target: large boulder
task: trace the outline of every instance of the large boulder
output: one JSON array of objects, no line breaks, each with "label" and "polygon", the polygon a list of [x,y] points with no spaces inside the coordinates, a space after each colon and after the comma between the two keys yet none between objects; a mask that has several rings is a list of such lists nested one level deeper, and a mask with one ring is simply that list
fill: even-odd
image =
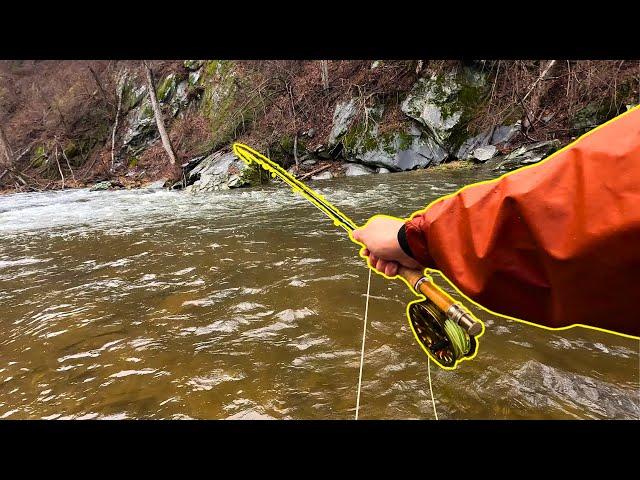
[{"label": "large boulder", "polygon": [[187,191],[194,192],[224,190],[228,189],[254,185],[260,183],[260,178],[259,167],[253,165],[249,166],[243,161],[239,159],[231,152],[226,153],[222,151],[218,151],[205,158],[194,168],[188,173],[188,182]]},{"label": "large boulder", "polygon": [[401,105],[402,111],[408,116],[421,124],[432,136],[435,141],[446,151],[451,154],[455,153],[466,136],[466,125],[482,97],[485,85],[485,75],[470,69],[466,68],[459,72],[451,72],[441,75],[435,74],[428,78],[422,78],[417,81]]},{"label": "large boulder", "polygon": [[360,164],[355,164],[346,164],[344,172],[345,176],[353,176],[368,175],[376,172],[375,170]]},{"label": "large boulder", "polygon": [[163,190],[168,181],[168,179],[164,178],[150,183],[144,186],[143,189],[148,190]]},{"label": "large boulder", "polygon": [[320,180],[328,180],[333,178],[333,174],[330,171],[326,170],[322,172],[315,175],[311,177],[311,180],[315,181]]},{"label": "large boulder", "polygon": [[487,145],[481,147],[475,148],[470,157],[475,161],[484,162],[490,159],[497,154],[497,147],[493,145]]},{"label": "large boulder", "polygon": [[328,142],[329,147],[336,145],[340,137],[346,133],[357,113],[357,104],[355,99],[352,99],[347,102],[341,102],[336,104],[333,117],[332,129],[329,135]]},{"label": "large boulder", "polygon": [[[145,84],[138,87],[131,83],[126,83],[123,93],[123,110],[126,114],[124,123],[126,127],[122,140],[122,147],[129,157],[134,157],[157,141],[159,136],[153,110]],[[156,95],[161,108],[169,111],[171,116],[175,116],[189,105],[187,92],[188,80],[175,74],[171,74],[159,80],[156,85]]]},{"label": "large boulder", "polygon": [[490,143],[491,139],[491,131],[487,132],[484,132],[478,135],[471,137],[464,141],[458,150],[456,158],[460,160],[466,160],[472,157],[473,152],[478,148],[486,146]]},{"label": "large boulder", "polygon": [[[456,158],[460,160],[473,160],[484,161],[494,156],[498,149],[494,151],[495,145],[508,145],[520,130],[520,120],[514,124],[507,126],[499,126],[492,130],[487,131],[475,136],[469,138],[465,140],[457,151]],[[493,148],[484,148],[493,146]],[[490,156],[487,155],[492,152]]]},{"label": "large boulder", "polygon": [[90,191],[101,191],[108,190],[112,188],[112,184],[111,181],[102,181],[93,185],[90,189]]},{"label": "large boulder", "polygon": [[539,162],[558,149],[561,145],[559,140],[552,140],[548,141],[543,141],[521,146],[507,155],[493,158],[485,163],[485,166],[495,171],[506,172],[514,170],[521,167],[537,163]]},{"label": "large boulder", "polygon": [[126,129],[122,139],[122,147],[131,155],[135,155],[148,147],[157,140],[159,136],[151,103],[148,96],[144,88],[145,95],[127,115],[125,121]]},{"label": "large boulder", "polygon": [[377,134],[377,126],[374,126],[370,131],[360,134],[355,133],[352,142],[345,146],[348,160],[358,162],[373,167],[380,167],[395,171],[409,170],[437,165],[447,158],[447,153],[434,140],[427,136],[411,130],[407,132],[393,132],[381,135]]},{"label": "large boulder", "polygon": [[521,122],[519,119],[517,122],[511,125],[504,125],[496,127],[491,138],[490,142],[492,145],[509,144],[513,138],[517,135],[521,128]]}]

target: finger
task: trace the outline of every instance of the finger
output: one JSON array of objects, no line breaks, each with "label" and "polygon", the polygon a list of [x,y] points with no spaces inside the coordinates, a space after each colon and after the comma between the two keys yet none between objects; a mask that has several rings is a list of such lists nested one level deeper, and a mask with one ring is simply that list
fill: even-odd
[{"label": "finger", "polygon": [[371,254],[370,254],[368,258],[369,258],[369,264],[372,268],[376,268],[376,266],[378,259],[375,255]]},{"label": "finger", "polygon": [[382,259],[378,259],[377,263],[376,264],[376,268],[379,272],[384,273],[385,268],[388,262]]},{"label": "finger", "polygon": [[361,230],[359,229],[357,229],[352,232],[352,235],[355,240],[359,242],[362,242],[362,237]]},{"label": "finger", "polygon": [[363,257],[364,256],[368,256],[367,257],[370,255],[370,251],[368,249],[364,248],[362,252]]},{"label": "finger", "polygon": [[392,277],[396,275],[398,266],[396,262],[390,262],[386,265],[384,273],[388,276]]}]

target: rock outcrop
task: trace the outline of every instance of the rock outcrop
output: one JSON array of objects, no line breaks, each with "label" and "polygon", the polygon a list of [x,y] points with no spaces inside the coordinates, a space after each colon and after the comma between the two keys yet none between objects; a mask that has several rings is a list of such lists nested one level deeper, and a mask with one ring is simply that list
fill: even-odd
[{"label": "rock outcrop", "polygon": [[259,184],[261,179],[259,168],[253,165],[248,165],[243,161],[239,159],[231,152],[218,151],[208,156],[198,163],[196,167],[191,170],[188,175],[188,185],[185,190],[191,192],[213,191],[250,186]]},{"label": "rock outcrop", "polygon": [[539,162],[560,148],[560,142],[557,140],[543,141],[521,146],[507,155],[495,157],[485,163],[484,167],[503,173],[514,170],[521,167],[537,163]]}]

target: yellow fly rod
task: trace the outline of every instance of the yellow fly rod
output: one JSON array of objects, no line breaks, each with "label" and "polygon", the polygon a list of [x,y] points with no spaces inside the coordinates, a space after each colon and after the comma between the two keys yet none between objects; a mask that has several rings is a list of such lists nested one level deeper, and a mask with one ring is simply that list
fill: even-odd
[{"label": "yellow fly rod", "polygon": [[[397,274],[416,294],[424,296],[424,299],[412,302],[407,306],[407,313],[413,333],[425,352],[440,366],[446,369],[453,369],[461,359],[474,357],[478,346],[475,338],[483,332],[483,325],[465,307],[433,283],[432,279],[421,271],[400,267]],[[294,192],[301,195],[332,219],[335,225],[341,227],[349,233],[358,228],[352,220],[319,194],[297,179],[279,165],[250,147],[236,142],[233,146],[233,153],[248,164],[255,163],[290,186]],[[351,240],[360,245],[349,235]]]}]

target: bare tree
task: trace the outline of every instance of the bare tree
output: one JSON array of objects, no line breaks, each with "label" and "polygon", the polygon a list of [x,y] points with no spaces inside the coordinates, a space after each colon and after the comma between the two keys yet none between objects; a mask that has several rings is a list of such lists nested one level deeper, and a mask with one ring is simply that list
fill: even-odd
[{"label": "bare tree", "polygon": [[164,148],[170,159],[170,164],[175,165],[176,159],[170,140],[166,131],[162,114],[157,99],[153,81],[153,73],[146,60],[142,62],[145,67],[147,86],[156,122]]},{"label": "bare tree", "polygon": [[[551,60],[544,66],[540,63],[539,68],[540,74],[531,86],[522,100],[523,107],[525,108],[525,113],[523,121],[523,127],[527,130],[532,127],[536,120],[540,107],[540,103],[542,98],[549,89],[549,85],[545,83],[557,61],[555,60]],[[531,100],[528,107],[525,107],[525,102],[529,96],[531,94]]]},{"label": "bare tree", "polygon": [[3,129],[0,124],[0,165],[3,165],[8,168],[12,166],[13,160],[13,153],[7,139]]},{"label": "bare tree", "polygon": [[328,61],[326,60],[321,60],[320,62],[321,72],[321,76],[323,85],[323,89],[326,90],[329,88],[329,82],[328,65]]},{"label": "bare tree", "polygon": [[108,106],[112,108],[113,107],[112,103],[109,98],[98,76],[92,67],[89,64],[88,68],[91,74],[101,93],[102,97],[104,101]]},{"label": "bare tree", "polygon": [[121,108],[122,102],[122,98],[126,79],[126,75],[122,74],[117,84],[117,107],[112,135],[111,158],[111,172],[114,168],[115,158],[115,140]]}]

